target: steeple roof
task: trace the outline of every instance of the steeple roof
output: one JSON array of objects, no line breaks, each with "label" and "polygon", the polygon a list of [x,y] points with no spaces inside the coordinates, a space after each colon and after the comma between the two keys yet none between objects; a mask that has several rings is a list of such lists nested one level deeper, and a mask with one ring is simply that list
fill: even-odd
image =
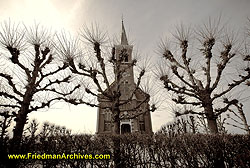
[{"label": "steeple roof", "polygon": [[122,21],[122,27],[121,40],[121,45],[128,45],[128,42],[125,30],[123,20]]}]

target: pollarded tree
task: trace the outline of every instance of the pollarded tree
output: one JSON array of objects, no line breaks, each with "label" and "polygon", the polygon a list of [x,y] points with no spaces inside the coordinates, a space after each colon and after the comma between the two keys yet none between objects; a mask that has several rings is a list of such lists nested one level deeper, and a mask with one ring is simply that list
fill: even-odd
[{"label": "pollarded tree", "polygon": [[1,59],[4,63],[1,67],[0,77],[2,84],[6,89],[0,89],[0,97],[6,100],[5,103],[1,103],[0,107],[7,108],[11,108],[17,112],[15,115],[15,126],[13,131],[12,152],[17,152],[20,144],[25,124],[29,113],[48,107],[54,102],[63,99],[80,86],[70,87],[73,89],[63,90],[59,87],[69,82],[71,77],[71,76],[64,71],[68,66],[65,64],[60,64],[56,58],[56,54],[53,52],[52,41],[52,34],[47,30],[41,26],[37,25],[33,27],[27,27],[14,24],[10,22],[5,22],[1,25],[0,38],[0,44],[2,48]]},{"label": "pollarded tree", "polygon": [[244,104],[236,102],[238,103],[233,104],[234,106],[234,108],[230,108],[228,109],[231,113],[232,114],[227,114],[227,117],[233,121],[234,122],[226,122],[227,125],[230,125],[240,129],[246,131],[246,133],[250,135],[250,126],[248,125],[246,116],[243,109],[243,105]]},{"label": "pollarded tree", "polygon": [[[68,101],[73,104],[85,104],[93,107],[97,107],[105,109],[109,109],[112,113],[112,118],[115,134],[120,134],[120,121],[123,119],[130,119],[135,118],[142,114],[157,110],[155,104],[150,107],[144,105],[149,102],[150,96],[146,93],[144,98],[135,104],[134,99],[136,93],[141,90],[140,84],[145,73],[146,65],[141,67],[137,80],[125,93],[124,88],[124,80],[130,71],[136,66],[137,60],[130,57],[132,50],[128,43],[123,23],[122,24],[121,47],[114,46],[110,48],[104,45],[106,41],[106,33],[100,30],[97,25],[90,28],[84,27],[81,33],[84,42],[86,42],[88,46],[91,46],[93,51],[88,52],[84,51],[91,56],[84,55],[82,51],[79,50],[79,45],[78,40],[68,38],[64,32],[61,36],[57,36],[58,42],[58,51],[64,61],[69,67],[72,73],[79,77],[85,78],[85,92],[100,101],[107,102],[106,106],[100,106],[98,102],[92,101],[86,101],[78,96]],[[123,107],[129,104],[135,105],[127,108]],[[134,78],[132,73],[130,77]],[[107,52],[107,48],[111,50]],[[141,110],[140,107],[144,107]]]},{"label": "pollarded tree", "polygon": [[[111,113],[111,121],[112,133],[117,135],[120,134],[120,122],[124,119],[132,119],[144,114],[150,114],[151,111],[155,111],[157,107],[153,104],[150,108],[148,104],[150,97],[148,93],[142,92],[140,86],[142,78],[145,74],[145,67],[141,68],[136,82],[134,82],[133,68],[136,64],[136,60],[131,58],[132,46],[128,45],[128,43],[123,24],[122,25],[122,32],[121,41],[119,46],[105,47],[106,35],[96,26],[92,26],[91,28],[85,27],[82,32],[83,41],[92,47],[92,51],[89,53],[90,57],[89,61],[86,55],[81,54],[81,52],[77,52],[74,48],[79,49],[75,40],[69,42],[64,33],[62,36],[58,36],[58,46],[60,55],[64,56],[63,59],[68,65],[72,73],[76,74],[77,76],[85,79],[85,92],[99,101],[101,103],[95,102],[85,101],[85,99],[79,99],[79,97],[73,98],[68,102],[75,104],[86,104],[90,106],[109,110]],[[116,167],[122,167],[123,163],[120,154],[120,141],[119,138],[114,140],[114,162]],[[142,93],[139,101],[134,99],[139,92]],[[109,48],[107,53],[104,48]],[[131,84],[126,83],[126,78]],[[90,81],[89,85],[86,84],[86,81]],[[102,103],[106,104],[104,106],[100,105]],[[65,46],[62,51],[63,46]]]},{"label": "pollarded tree", "polygon": [[164,134],[170,136],[176,136],[182,134],[191,133],[196,134],[194,133],[199,133],[200,128],[200,124],[197,120],[196,116],[194,115],[187,115],[183,116],[180,116],[176,118],[175,119],[173,122],[165,124],[157,131],[157,133],[162,134]]},{"label": "pollarded tree", "polygon": [[[217,117],[228,110],[229,106],[235,104],[238,100],[227,98],[230,94],[232,94],[235,89],[245,84],[250,77],[249,59],[247,59],[247,54],[242,54],[241,43],[233,31],[228,31],[220,22],[220,18],[218,19],[209,19],[209,21],[202,26],[195,29],[191,28],[186,28],[182,25],[177,28],[175,34],[173,34],[174,38],[177,39],[177,44],[180,48],[175,51],[170,47],[170,41],[163,41],[160,45],[160,53],[166,61],[169,66],[168,74],[164,73],[160,74],[160,79],[163,83],[165,88],[169,91],[173,92],[175,96],[172,100],[178,104],[189,105],[197,109],[192,108],[176,115],[193,114],[204,115],[206,118],[209,130],[213,133],[217,133],[218,129],[216,121]],[[243,68],[241,67],[238,75],[232,75],[237,73],[236,69],[239,64],[247,66]]]}]

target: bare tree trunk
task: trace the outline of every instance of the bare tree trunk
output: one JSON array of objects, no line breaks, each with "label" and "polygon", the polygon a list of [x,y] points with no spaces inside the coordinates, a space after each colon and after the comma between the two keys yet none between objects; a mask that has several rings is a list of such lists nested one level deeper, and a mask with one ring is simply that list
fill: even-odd
[{"label": "bare tree trunk", "polygon": [[[205,109],[206,117],[207,117],[208,127],[210,131],[210,133],[215,134],[219,133],[218,132],[218,129],[216,120],[216,116],[214,115],[213,108],[211,103],[207,104],[206,105],[204,109]],[[223,153],[221,149],[219,149],[219,150],[216,157],[217,158],[214,163],[213,167],[216,168],[224,168],[225,166],[224,164]]]},{"label": "bare tree trunk", "polygon": [[21,143],[22,135],[26,121],[27,117],[27,115],[25,111],[20,111],[18,115],[17,114],[16,125],[13,132],[12,147],[12,148],[11,152],[15,153],[19,151],[19,148]]},{"label": "bare tree trunk", "polygon": [[120,140],[119,136],[115,136],[114,141],[114,149],[115,147],[114,152],[114,160],[115,168],[121,168],[123,166],[122,163],[121,157],[120,144]]},{"label": "bare tree trunk", "polygon": [[[25,112],[23,107],[22,109],[23,110],[19,112],[16,119],[16,125],[13,131],[13,137],[11,141],[10,154],[18,154],[20,151],[20,146],[22,138],[22,136],[27,117],[26,110]],[[14,160],[16,159],[12,160],[8,160],[8,165],[6,166],[14,168],[18,167],[18,160]]]},{"label": "bare tree trunk", "polygon": [[117,110],[115,110],[114,121],[114,131],[113,129],[114,133],[115,136],[113,141],[114,143],[114,160],[115,168],[121,168],[123,166],[122,163],[121,158],[120,143],[120,137],[119,139],[120,131],[120,124],[119,113],[119,109]]},{"label": "bare tree trunk", "polygon": [[113,125],[114,123],[113,128],[114,126],[113,131],[115,132],[112,132],[116,135],[120,135],[120,120],[119,115],[120,111],[119,113],[119,107],[115,109],[114,112],[114,121]]},{"label": "bare tree trunk", "polygon": [[209,104],[206,104],[204,108],[206,115],[207,119],[208,127],[211,133],[216,134],[214,133],[218,133],[218,129],[216,120],[216,116],[214,114],[213,108],[211,103],[207,103]]},{"label": "bare tree trunk", "polygon": [[196,131],[196,124],[193,116],[188,117],[190,118],[190,126],[193,134],[194,133],[195,135]]},{"label": "bare tree trunk", "polygon": [[218,133],[218,130],[216,121],[215,117],[214,119],[212,115],[211,119],[208,115],[207,117],[207,120],[209,129],[211,133]]},{"label": "bare tree trunk", "polygon": [[32,85],[34,85],[34,78],[30,85],[27,86],[27,90],[23,99],[23,100],[20,111],[18,112],[16,120],[16,125],[13,131],[12,148],[11,152],[16,153],[20,150],[19,149],[21,142],[23,132],[24,128],[24,127],[26,123],[27,116],[30,104],[31,101],[33,96],[32,91],[33,93]]},{"label": "bare tree trunk", "polygon": [[[16,119],[16,125],[13,131],[13,137],[11,141],[10,154],[17,154],[20,152],[20,148],[22,137],[23,132],[25,124],[26,124],[27,116],[29,108],[30,103],[32,98],[32,87],[27,87],[31,89],[28,89],[26,92],[25,96],[24,96],[20,111],[18,113]],[[14,168],[19,166],[17,160],[10,160],[9,164],[11,164],[7,166],[12,167]]]}]

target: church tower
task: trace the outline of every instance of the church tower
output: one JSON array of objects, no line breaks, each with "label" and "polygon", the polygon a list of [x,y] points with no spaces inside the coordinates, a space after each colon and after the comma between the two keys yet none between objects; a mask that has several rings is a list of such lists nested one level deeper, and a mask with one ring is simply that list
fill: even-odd
[{"label": "church tower", "polygon": [[[133,115],[137,113],[141,115],[135,115],[136,117],[129,119],[120,119],[120,134],[135,132],[150,134],[152,134],[152,130],[151,117],[149,110],[149,106],[148,101],[150,100],[145,101],[148,94],[143,92],[140,88],[135,91],[136,85],[134,79],[132,51],[134,46],[128,44],[126,33],[123,21],[122,20],[122,25],[121,40],[119,45],[114,45],[114,55],[116,60],[120,60],[119,67],[119,71],[115,65],[114,72],[117,77],[117,73],[123,71],[121,78],[119,80],[115,79],[111,86],[111,90],[115,90],[115,89],[119,84],[119,89],[121,94],[120,98],[121,102],[125,102],[132,98],[132,100],[125,104],[121,107],[122,115],[128,115],[133,113]],[[112,113],[109,109],[99,108],[98,107],[97,128],[97,134],[110,134],[114,132],[112,129]],[[101,107],[108,107],[109,103],[98,98],[100,108]],[[140,105],[134,112],[130,110],[137,106]]]}]

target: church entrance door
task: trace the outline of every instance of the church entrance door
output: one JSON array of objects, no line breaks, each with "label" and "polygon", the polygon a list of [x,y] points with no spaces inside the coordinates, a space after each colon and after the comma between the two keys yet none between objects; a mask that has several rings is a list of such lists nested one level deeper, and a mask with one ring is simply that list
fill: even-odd
[{"label": "church entrance door", "polygon": [[130,124],[122,124],[121,127],[121,134],[124,134],[131,133],[131,128]]}]

